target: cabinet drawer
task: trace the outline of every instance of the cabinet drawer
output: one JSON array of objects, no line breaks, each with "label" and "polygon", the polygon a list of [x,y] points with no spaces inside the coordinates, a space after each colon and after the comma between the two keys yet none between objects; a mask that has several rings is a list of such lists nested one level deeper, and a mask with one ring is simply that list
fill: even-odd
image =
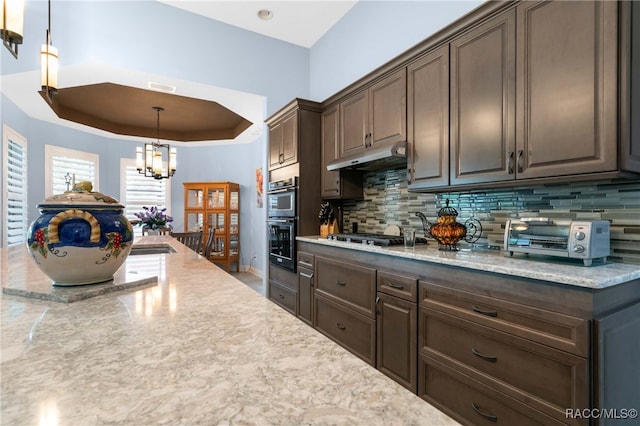
[{"label": "cabinet drawer", "polygon": [[572,353],[582,357],[588,357],[588,339],[589,321],[584,319],[504,300],[498,299],[460,290],[448,288],[431,282],[420,280],[420,305],[424,307],[442,311],[461,318],[534,341],[551,347]]},{"label": "cabinet drawer", "polygon": [[565,408],[585,408],[589,405],[588,384],[588,365],[586,359],[498,331],[437,311],[420,308],[420,319],[419,342],[421,353],[435,359],[450,359],[457,363],[460,372],[471,377],[484,378],[495,383],[495,388],[512,396],[553,417],[565,419]]},{"label": "cabinet drawer", "polygon": [[314,268],[314,255],[306,252],[300,251],[297,252],[298,266],[301,267],[311,270],[312,272]]},{"label": "cabinet drawer", "polygon": [[416,303],[417,299],[417,278],[404,276],[389,272],[377,271],[377,291],[385,293],[411,302]]},{"label": "cabinet drawer", "polygon": [[491,388],[466,376],[458,374],[451,368],[427,357],[421,356],[419,363],[419,396],[464,424],[470,424],[483,426],[504,425],[517,425],[521,426],[540,425],[562,425],[563,423],[553,419],[503,395]]},{"label": "cabinet drawer", "polygon": [[373,319],[375,318],[374,306],[375,302],[376,274],[375,269],[344,262],[327,258],[316,256],[315,261],[316,292],[345,305],[354,310]]},{"label": "cabinet drawer", "polygon": [[375,367],[375,321],[350,310],[321,296],[316,295],[315,299],[315,328],[371,365]]},{"label": "cabinet drawer", "polygon": [[286,287],[280,285],[274,282],[270,281],[269,284],[269,298],[276,303],[288,311],[295,315],[296,313],[296,293],[292,291]]},{"label": "cabinet drawer", "polygon": [[276,266],[269,264],[269,280],[274,281],[278,284],[289,289],[290,291],[297,292],[297,275],[295,272]]}]

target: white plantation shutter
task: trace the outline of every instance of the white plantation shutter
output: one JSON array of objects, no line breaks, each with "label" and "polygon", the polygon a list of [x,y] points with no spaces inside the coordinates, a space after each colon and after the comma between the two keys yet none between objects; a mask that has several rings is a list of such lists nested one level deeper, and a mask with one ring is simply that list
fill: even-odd
[{"label": "white plantation shutter", "polygon": [[[45,145],[45,163],[46,185],[46,196],[62,193],[67,190],[67,185],[65,179],[67,174],[78,183],[82,181],[88,181],[92,183],[93,187],[93,191],[99,191],[98,180],[98,170],[99,158],[97,154],[53,146],[51,145]],[[72,182],[69,189],[73,186]]]},{"label": "white plantation shutter", "polygon": [[170,187],[168,179],[157,180],[153,178],[144,176],[137,171],[134,159],[127,159],[123,158],[121,161],[121,191],[120,202],[125,205],[125,216],[130,220],[137,220],[134,213],[143,211],[143,206],[149,207],[154,206],[160,208],[170,207]]},{"label": "white plantation shutter", "polygon": [[3,129],[3,156],[4,160],[3,175],[3,209],[2,213],[4,234],[1,239],[4,247],[14,246],[25,243],[28,226],[27,189],[27,140],[5,125]]}]

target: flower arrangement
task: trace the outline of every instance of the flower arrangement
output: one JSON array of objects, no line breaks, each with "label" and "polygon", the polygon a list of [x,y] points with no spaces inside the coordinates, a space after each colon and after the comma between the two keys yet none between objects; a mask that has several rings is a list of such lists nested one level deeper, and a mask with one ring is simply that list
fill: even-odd
[{"label": "flower arrangement", "polygon": [[149,207],[143,206],[143,211],[135,213],[133,214],[140,220],[139,225],[147,228],[153,230],[164,228],[170,228],[173,226],[169,223],[173,221],[173,218],[165,213],[166,208],[159,209],[155,206]]}]

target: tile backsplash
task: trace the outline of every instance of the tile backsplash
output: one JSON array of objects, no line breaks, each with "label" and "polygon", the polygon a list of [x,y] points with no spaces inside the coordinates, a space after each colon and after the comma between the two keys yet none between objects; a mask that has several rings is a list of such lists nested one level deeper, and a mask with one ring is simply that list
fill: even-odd
[{"label": "tile backsplash", "polygon": [[[364,178],[364,199],[343,201],[343,230],[350,230],[352,222],[358,222],[359,232],[373,232],[382,233],[388,225],[409,226],[418,228],[418,237],[423,235],[421,220],[413,213],[421,210],[430,221],[435,221],[439,209],[445,205],[445,200],[449,199],[451,204],[459,213],[458,220],[463,223],[467,218],[475,217],[481,221],[483,228],[482,237],[476,244],[498,248],[502,248],[505,222],[509,218],[540,216],[554,218],[600,219],[611,221],[611,248],[610,261],[636,264],[640,264],[640,180],[613,180],[499,189],[431,194],[408,192],[406,170],[388,170],[365,173]],[[461,247],[467,243],[461,242]]]}]

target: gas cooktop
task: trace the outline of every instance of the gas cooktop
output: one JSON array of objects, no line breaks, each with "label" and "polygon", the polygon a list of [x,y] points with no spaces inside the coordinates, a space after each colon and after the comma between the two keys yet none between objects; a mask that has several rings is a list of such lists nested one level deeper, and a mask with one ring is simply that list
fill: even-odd
[{"label": "gas cooktop", "polygon": [[[341,233],[329,234],[326,239],[337,241],[349,242],[368,245],[385,246],[403,245],[404,241],[403,236],[388,235],[380,234],[356,233],[357,234]],[[416,243],[426,244],[427,240],[424,238],[416,237]]]}]

